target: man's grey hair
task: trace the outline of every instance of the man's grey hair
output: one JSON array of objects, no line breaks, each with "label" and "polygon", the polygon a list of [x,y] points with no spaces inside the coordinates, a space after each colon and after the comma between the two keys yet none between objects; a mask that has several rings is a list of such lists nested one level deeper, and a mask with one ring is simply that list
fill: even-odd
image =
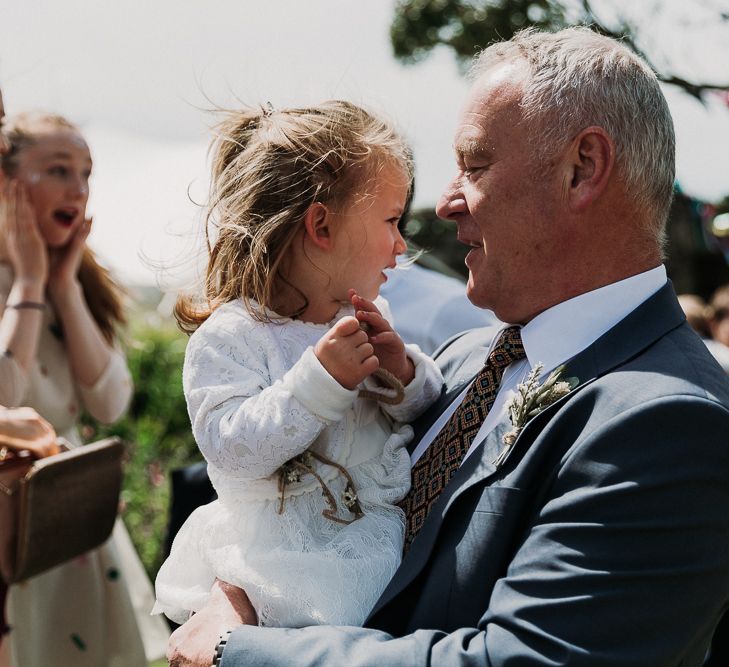
[{"label": "man's grey hair", "polygon": [[474,80],[495,66],[505,62],[526,62],[530,74],[525,82],[521,104],[524,120],[534,133],[531,138],[539,148],[539,158],[543,165],[557,152],[565,147],[581,130],[591,126],[601,126],[615,143],[617,170],[628,194],[650,222],[650,234],[662,247],[665,236],[665,225],[672,198],[675,173],[675,139],[672,119],[656,75],[641,58],[617,41],[583,27],[573,27],[553,33],[539,32],[529,29],[517,33],[511,40],[492,45],[477,55],[469,76]]}]

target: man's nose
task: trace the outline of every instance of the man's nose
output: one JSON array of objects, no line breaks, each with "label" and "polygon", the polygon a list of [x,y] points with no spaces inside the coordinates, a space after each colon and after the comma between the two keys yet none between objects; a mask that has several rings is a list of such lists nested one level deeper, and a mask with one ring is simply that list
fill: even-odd
[{"label": "man's nose", "polygon": [[7,137],[0,130],[0,156],[7,154],[10,150],[11,146],[9,141]]},{"label": "man's nose", "polygon": [[457,181],[453,180],[447,187],[437,202],[435,211],[437,216],[443,219],[452,220],[459,214],[467,211],[466,201]]}]

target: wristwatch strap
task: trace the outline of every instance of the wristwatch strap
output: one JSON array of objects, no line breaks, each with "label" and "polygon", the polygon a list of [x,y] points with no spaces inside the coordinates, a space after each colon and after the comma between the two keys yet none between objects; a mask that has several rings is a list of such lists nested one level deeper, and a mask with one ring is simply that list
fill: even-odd
[{"label": "wristwatch strap", "polygon": [[232,631],[228,631],[220,636],[215,648],[215,652],[213,657],[213,661],[211,667],[220,667],[222,660],[224,650]]}]

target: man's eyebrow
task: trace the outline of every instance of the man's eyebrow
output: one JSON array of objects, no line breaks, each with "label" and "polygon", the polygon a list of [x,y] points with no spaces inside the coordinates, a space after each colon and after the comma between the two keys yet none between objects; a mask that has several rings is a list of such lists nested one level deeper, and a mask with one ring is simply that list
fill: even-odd
[{"label": "man's eyebrow", "polygon": [[491,152],[484,142],[474,139],[464,139],[454,143],[454,150],[458,159],[464,159],[470,157],[488,157],[491,153]]}]

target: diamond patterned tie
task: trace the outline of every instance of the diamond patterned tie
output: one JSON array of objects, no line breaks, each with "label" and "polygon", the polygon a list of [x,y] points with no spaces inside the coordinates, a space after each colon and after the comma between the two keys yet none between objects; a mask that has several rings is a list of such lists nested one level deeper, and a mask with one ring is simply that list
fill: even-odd
[{"label": "diamond patterned tie", "polygon": [[454,476],[492,406],[498,392],[504,370],[514,361],[524,358],[525,354],[519,326],[510,326],[502,332],[496,345],[488,356],[485,366],[475,379],[462,402],[413,467],[411,490],[400,504],[406,515],[405,553],[410,545],[422,526],[433,505],[448,482]]}]

